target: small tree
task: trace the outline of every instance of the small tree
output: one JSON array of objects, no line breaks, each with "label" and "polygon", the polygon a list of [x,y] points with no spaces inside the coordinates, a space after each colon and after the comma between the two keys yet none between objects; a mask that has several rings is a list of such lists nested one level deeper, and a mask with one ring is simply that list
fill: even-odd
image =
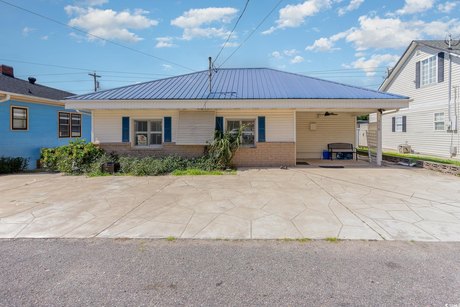
[{"label": "small tree", "polygon": [[244,126],[242,126],[236,131],[229,131],[225,132],[215,131],[214,140],[209,144],[208,148],[208,152],[211,158],[215,160],[216,164],[221,168],[226,168],[231,166],[231,163],[234,156],[241,144],[241,137],[243,132]]}]

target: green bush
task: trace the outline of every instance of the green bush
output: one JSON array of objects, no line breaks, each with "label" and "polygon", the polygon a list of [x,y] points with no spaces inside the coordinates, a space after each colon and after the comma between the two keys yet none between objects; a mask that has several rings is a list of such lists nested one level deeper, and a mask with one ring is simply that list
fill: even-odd
[{"label": "green bush", "polygon": [[120,173],[138,176],[153,176],[167,174],[179,170],[184,171],[188,169],[199,169],[205,171],[213,171],[219,168],[215,161],[207,156],[191,159],[186,159],[176,156],[169,156],[164,158],[148,157],[141,158],[131,157],[119,157],[120,169]]},{"label": "green bush", "polygon": [[43,148],[41,151],[41,162],[43,167],[49,170],[62,172],[68,174],[77,174],[90,173],[96,171],[96,169],[100,169],[100,163],[109,159],[103,150],[92,143],[86,143],[84,140],[80,139],[79,140],[71,141],[66,145],[54,148]]},{"label": "green bush", "polygon": [[222,133],[216,130],[214,139],[208,146],[208,151],[210,159],[214,161],[218,166],[220,168],[226,168],[231,167],[233,157],[241,144],[241,139],[242,133],[245,127],[240,127],[236,133],[229,131]]},{"label": "green bush", "polygon": [[0,174],[8,174],[21,172],[27,169],[28,163],[28,159],[20,157],[0,157]]}]

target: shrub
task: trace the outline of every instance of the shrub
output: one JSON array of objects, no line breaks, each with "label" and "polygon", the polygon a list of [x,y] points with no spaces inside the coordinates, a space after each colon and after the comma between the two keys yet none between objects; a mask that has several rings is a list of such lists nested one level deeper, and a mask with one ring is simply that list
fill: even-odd
[{"label": "shrub", "polygon": [[45,169],[62,172],[69,174],[76,174],[89,173],[94,171],[97,164],[108,159],[108,157],[104,152],[104,151],[92,143],[86,143],[84,140],[80,139],[79,140],[71,141],[66,145],[54,148],[45,148],[41,150],[41,159],[42,165]]},{"label": "shrub", "polygon": [[20,157],[0,157],[0,174],[8,174],[21,172],[27,169],[28,163],[28,159]]},{"label": "shrub", "polygon": [[241,139],[242,133],[245,127],[241,126],[236,132],[232,131],[228,131],[223,133],[216,131],[214,139],[208,146],[208,152],[211,159],[217,164],[219,168],[224,168],[231,167],[231,163],[234,156],[237,150],[241,144]]}]

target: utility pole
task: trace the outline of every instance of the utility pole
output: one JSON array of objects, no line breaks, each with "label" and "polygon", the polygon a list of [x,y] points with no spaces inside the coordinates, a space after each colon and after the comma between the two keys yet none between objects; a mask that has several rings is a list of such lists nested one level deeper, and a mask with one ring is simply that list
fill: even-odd
[{"label": "utility pole", "polygon": [[99,84],[97,80],[97,78],[100,78],[101,76],[96,74],[95,70],[91,75],[91,73],[87,74],[92,77],[93,77],[94,83],[94,92],[97,92],[98,87],[99,89]]}]

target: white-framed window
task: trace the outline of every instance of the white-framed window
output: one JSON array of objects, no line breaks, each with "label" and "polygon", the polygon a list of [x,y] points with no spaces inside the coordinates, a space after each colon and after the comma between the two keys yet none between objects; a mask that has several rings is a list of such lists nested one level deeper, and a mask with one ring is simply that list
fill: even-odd
[{"label": "white-framed window", "polygon": [[399,116],[395,117],[395,132],[403,132],[403,118],[402,116]]},{"label": "white-framed window", "polygon": [[445,129],[445,125],[444,112],[440,112],[438,113],[434,113],[434,130],[437,131],[444,131]]},{"label": "white-framed window", "polygon": [[424,86],[432,84],[437,82],[437,55],[434,55],[422,61],[421,62],[421,75],[420,82],[421,86]]},{"label": "white-framed window", "polygon": [[244,127],[242,133],[241,140],[241,144],[244,146],[254,146],[255,144],[255,119],[246,119],[240,120],[232,119],[228,119],[227,121],[226,130],[232,133],[237,133],[239,128],[243,126]]},{"label": "white-framed window", "polygon": [[134,120],[135,146],[160,146],[162,143],[162,119],[154,119],[150,120]]}]

